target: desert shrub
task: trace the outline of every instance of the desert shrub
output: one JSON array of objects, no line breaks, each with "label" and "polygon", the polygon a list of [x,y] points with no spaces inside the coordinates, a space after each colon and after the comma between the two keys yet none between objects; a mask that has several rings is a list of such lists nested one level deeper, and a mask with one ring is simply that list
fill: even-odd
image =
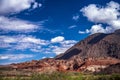
[{"label": "desert shrub", "polygon": [[114,75],[110,76],[110,80],[120,80],[120,74],[112,74]]},{"label": "desert shrub", "polygon": [[31,76],[31,80],[64,80],[62,79],[66,78],[67,75],[66,75],[62,73],[55,73],[49,74],[46,73],[42,74],[34,74]]},{"label": "desert shrub", "polygon": [[72,73],[68,73],[58,72],[54,72],[56,73],[48,74],[47,73],[41,74],[36,74],[32,75],[31,80],[82,80],[82,75],[78,75],[77,73],[77,75]]},{"label": "desert shrub", "polygon": [[113,74],[111,75],[97,75],[97,76],[92,79],[94,80],[120,80],[120,74]]}]

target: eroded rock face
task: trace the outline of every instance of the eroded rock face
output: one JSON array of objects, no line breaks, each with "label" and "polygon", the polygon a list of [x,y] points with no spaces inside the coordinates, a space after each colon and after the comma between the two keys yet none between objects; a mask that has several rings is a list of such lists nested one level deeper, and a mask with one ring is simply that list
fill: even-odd
[{"label": "eroded rock face", "polygon": [[54,58],[51,59],[51,58],[40,60],[38,61],[34,60],[30,62],[26,62],[12,65],[14,69],[24,69],[33,70],[41,72],[54,71],[88,71],[86,70],[93,72],[99,72],[104,69],[112,65],[119,64],[120,62],[120,30],[118,30],[113,33],[109,34],[98,33],[91,35],[85,39],[79,42],[73,46],[64,53],[59,55]]},{"label": "eroded rock face", "polygon": [[80,71],[85,72],[87,71],[92,72],[99,72],[104,69],[110,66],[111,65],[117,64],[120,63],[120,60],[113,58],[115,59],[111,58],[108,58],[104,59],[100,58],[96,59],[93,59],[89,58],[91,59],[87,59],[84,61],[80,60],[82,61],[76,60],[78,59],[72,60],[60,60],[50,59],[46,59],[38,61],[36,61],[32,63],[32,60],[31,62],[27,62],[11,65],[13,66],[12,68],[16,70],[27,70],[31,71],[44,72],[48,72],[63,71],[63,72],[66,71],[64,72],[69,71],[75,71],[82,72]]}]

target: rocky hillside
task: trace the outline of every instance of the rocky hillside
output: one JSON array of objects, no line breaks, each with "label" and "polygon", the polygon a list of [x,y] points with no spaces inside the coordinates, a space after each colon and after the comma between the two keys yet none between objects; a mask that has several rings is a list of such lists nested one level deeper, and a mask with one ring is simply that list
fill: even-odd
[{"label": "rocky hillside", "polygon": [[113,58],[120,59],[120,30],[116,30],[115,32],[110,34],[98,33],[91,35],[85,39],[79,42],[68,50],[63,54],[60,55],[55,58],[58,59],[71,59],[76,57],[77,58],[85,59],[86,58],[94,58],[92,59],[99,58],[104,58],[109,57]]},{"label": "rocky hillside", "polygon": [[[111,69],[112,65],[115,67],[115,65],[120,63],[120,30],[116,30],[114,33],[106,34],[102,33],[98,33],[90,35],[90,36],[83,40],[79,42],[73,46],[64,53],[59,55],[54,58],[50,59],[46,59],[40,60],[38,61],[34,60],[30,62],[26,62],[17,64],[11,64],[11,66],[13,69],[20,70],[32,70],[40,72],[57,71],[75,71],[92,72],[99,72],[104,69],[108,69],[107,70]],[[112,71],[115,72],[120,73],[118,70]],[[116,69],[120,69],[119,65]]]}]

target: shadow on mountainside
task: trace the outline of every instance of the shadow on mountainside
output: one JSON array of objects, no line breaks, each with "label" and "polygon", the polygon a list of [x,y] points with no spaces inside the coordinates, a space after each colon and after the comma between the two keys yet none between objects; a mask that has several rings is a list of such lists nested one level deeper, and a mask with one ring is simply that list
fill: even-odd
[{"label": "shadow on mountainside", "polygon": [[108,35],[109,34],[105,34],[101,33],[101,34],[95,37],[91,40],[87,43],[89,44],[94,44],[98,42]]},{"label": "shadow on mountainside", "polygon": [[57,58],[58,59],[68,59],[74,56],[75,55],[79,54],[81,52],[82,51],[76,48],[75,48],[71,50],[65,54],[61,57]]}]

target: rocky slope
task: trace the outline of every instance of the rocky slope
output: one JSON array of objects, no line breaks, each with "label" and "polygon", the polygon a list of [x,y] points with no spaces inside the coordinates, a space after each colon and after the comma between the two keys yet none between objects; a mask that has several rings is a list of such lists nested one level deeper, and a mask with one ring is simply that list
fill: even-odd
[{"label": "rocky slope", "polygon": [[81,59],[90,58],[103,58],[110,57],[120,59],[120,30],[115,31],[114,33],[108,34],[98,33],[91,35],[87,38],[86,39],[79,42],[68,50],[63,54],[60,55],[55,58],[58,59],[72,59],[74,57],[83,58]]},{"label": "rocky slope", "polygon": [[[56,71],[74,71],[95,72],[99,72],[104,69],[109,68],[107,69],[111,69],[112,64],[113,66],[113,67],[117,64],[119,64],[120,62],[120,30],[116,30],[114,33],[106,34],[102,33],[98,33],[91,35],[85,39],[79,42],[73,46],[64,53],[59,55],[54,58],[50,59],[49,58],[47,59],[40,60],[38,61],[34,60],[30,62],[26,62],[17,64],[11,64],[11,66],[13,69],[20,70],[32,70],[41,72]],[[120,69],[120,66],[118,66],[117,69]]]}]

